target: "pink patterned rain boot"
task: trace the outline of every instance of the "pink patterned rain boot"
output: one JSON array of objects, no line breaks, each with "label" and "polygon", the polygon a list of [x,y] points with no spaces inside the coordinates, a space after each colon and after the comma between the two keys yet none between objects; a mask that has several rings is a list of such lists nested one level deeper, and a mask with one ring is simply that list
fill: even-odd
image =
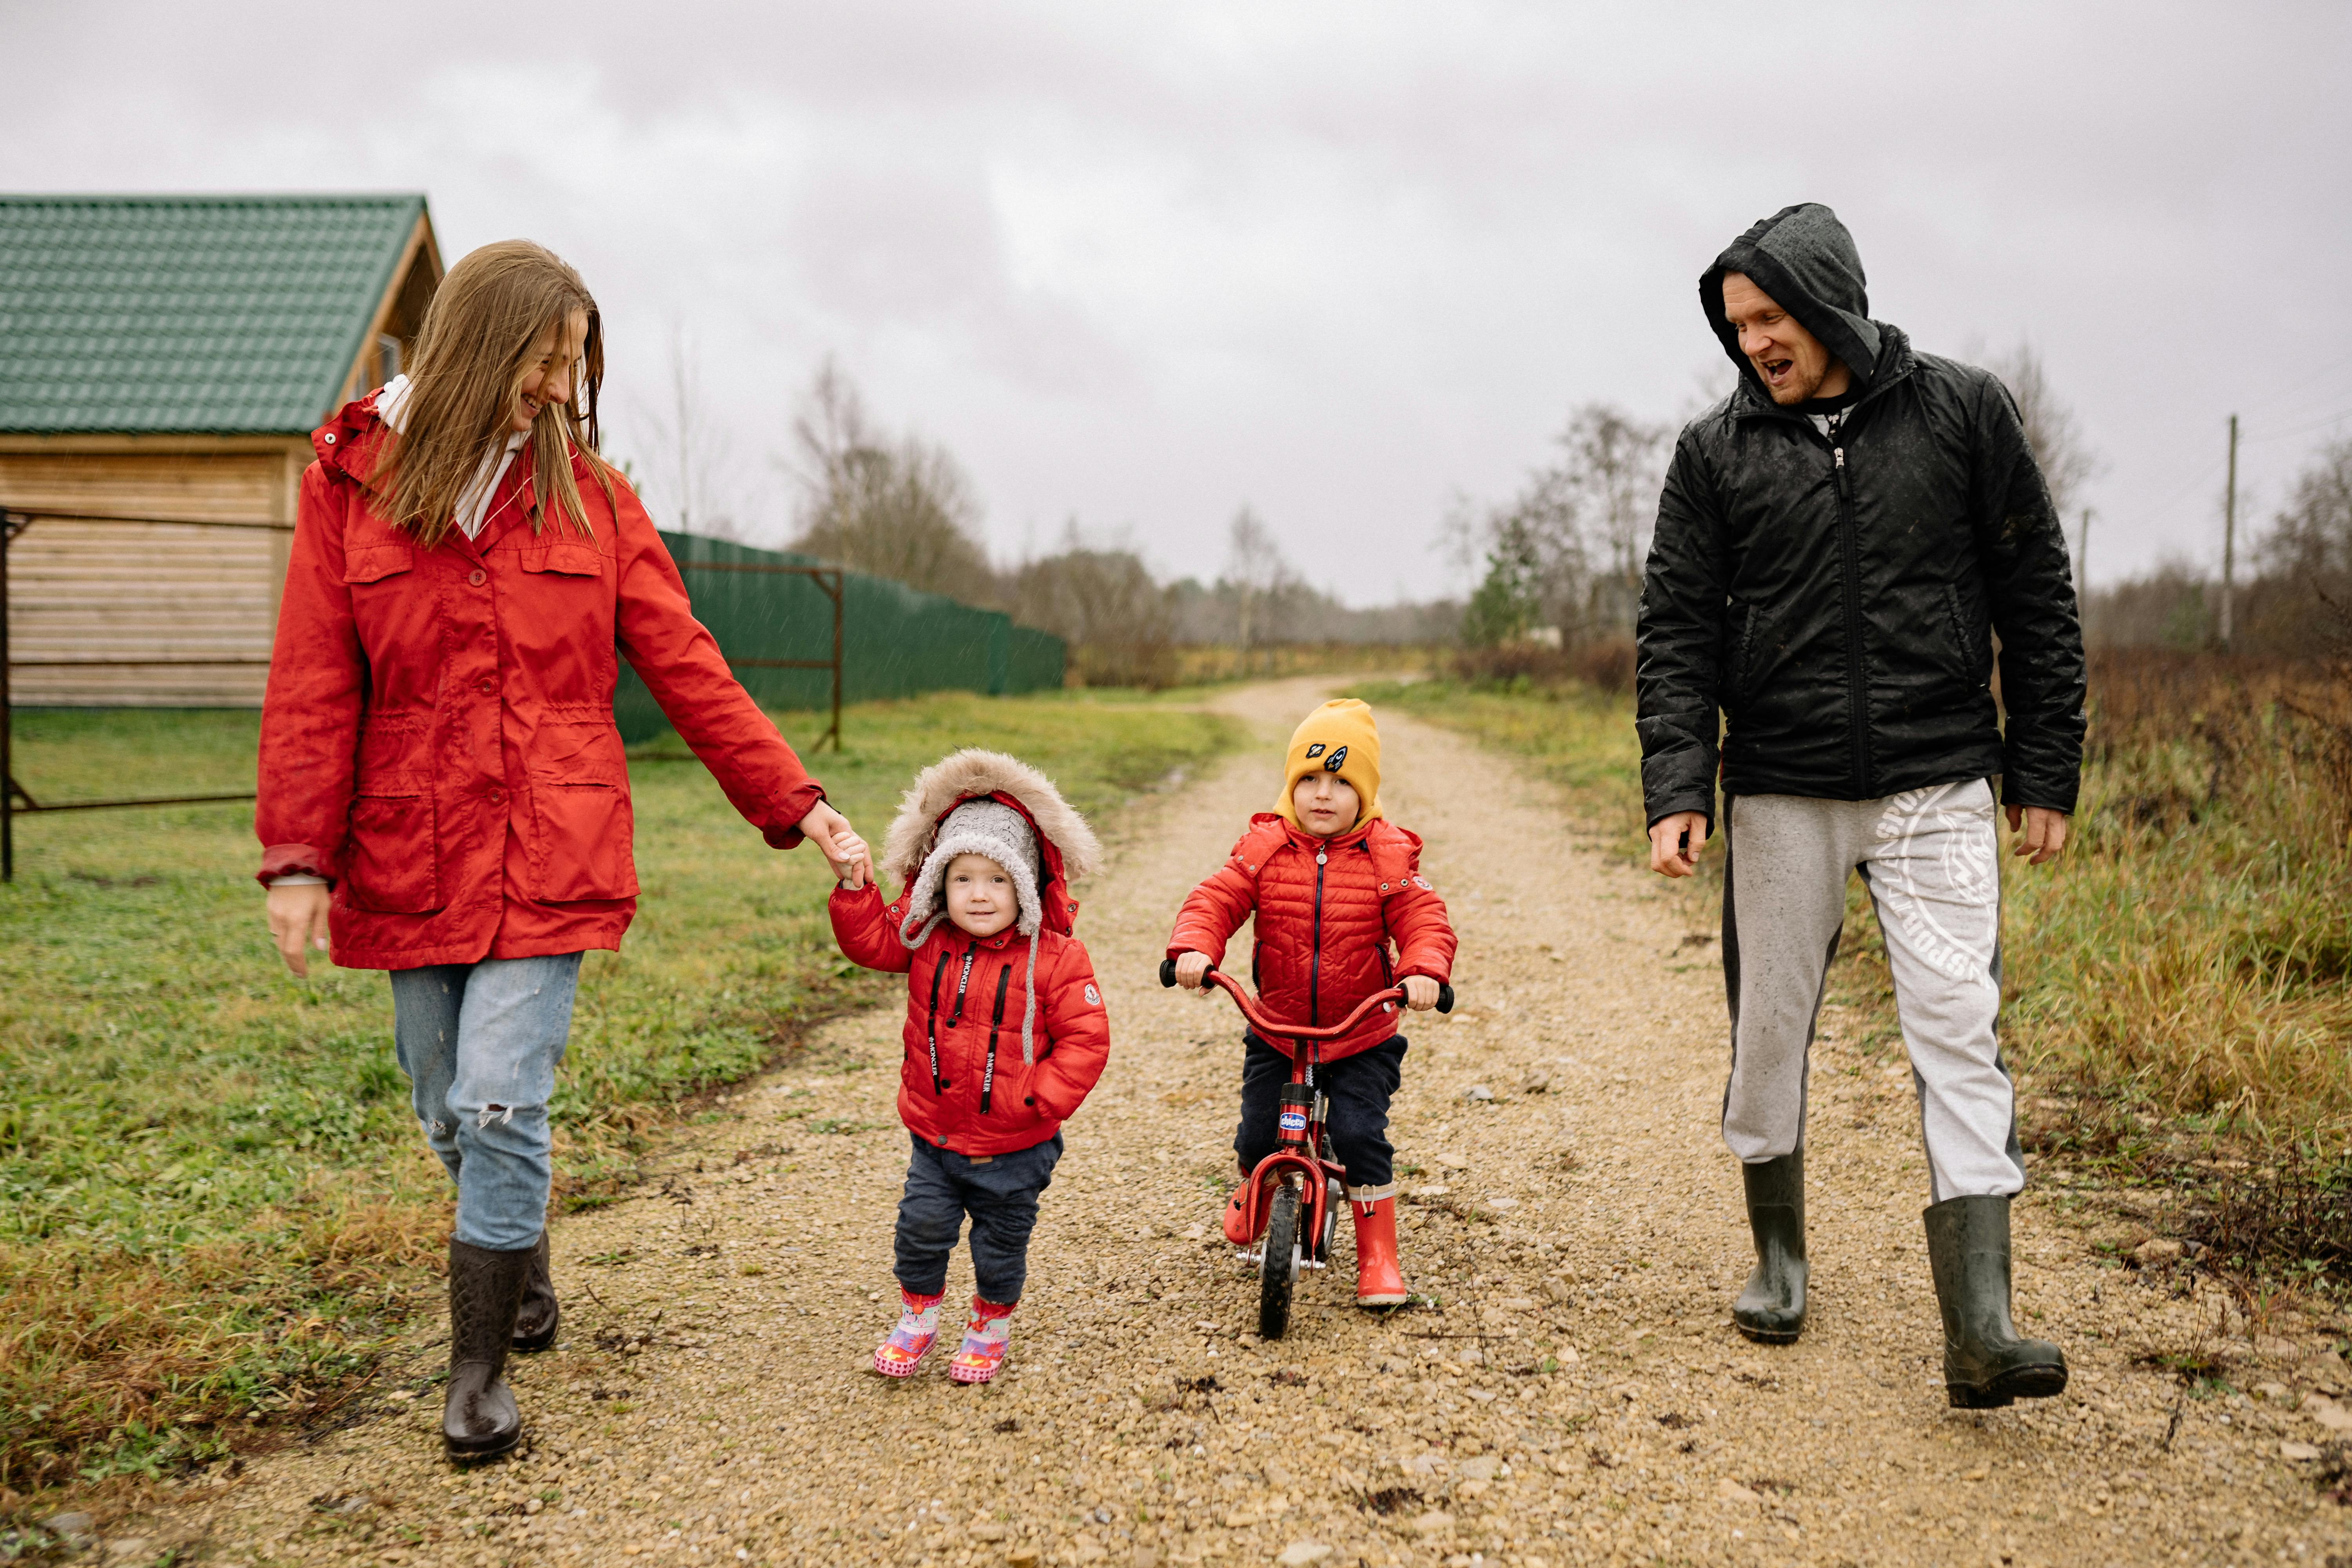
[{"label": "pink patterned rain boot", "polygon": [[965,1331],[961,1345],[949,1365],[950,1378],[961,1384],[986,1384],[992,1380],[1002,1367],[1009,1348],[1010,1317],[1018,1303],[1000,1304],[986,1302],[975,1295],[972,1301],[972,1314]]},{"label": "pink patterned rain boot", "polygon": [[875,1352],[874,1370],[883,1375],[897,1378],[911,1377],[938,1336],[938,1322],[943,1293],[919,1295],[901,1287],[902,1314],[896,1327]]}]

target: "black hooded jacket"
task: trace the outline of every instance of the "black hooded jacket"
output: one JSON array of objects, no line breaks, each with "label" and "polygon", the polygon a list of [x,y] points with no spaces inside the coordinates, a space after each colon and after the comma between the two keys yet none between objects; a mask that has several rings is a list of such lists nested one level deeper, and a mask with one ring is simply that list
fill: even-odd
[{"label": "black hooded jacket", "polygon": [[[1700,279],[1703,310],[1742,375],[1737,390],[1683,430],[1670,466],[1644,580],[1638,636],[1638,720],[1648,821],[1687,810],[1714,816],[1718,759],[1724,793],[1857,800],[2000,773],[2007,804],[2074,810],[2084,729],[2084,665],[2063,530],[2008,392],[1989,372],[1915,351],[1898,328],[1869,320],[1863,269],[1852,237],[1828,207],[1807,203],[1758,224],[1723,253]],[[1833,443],[1801,412],[1775,405],[1724,318],[1722,279],[1741,271],[1846,364],[1858,390]],[[2006,739],[1990,685],[1998,632]]]}]

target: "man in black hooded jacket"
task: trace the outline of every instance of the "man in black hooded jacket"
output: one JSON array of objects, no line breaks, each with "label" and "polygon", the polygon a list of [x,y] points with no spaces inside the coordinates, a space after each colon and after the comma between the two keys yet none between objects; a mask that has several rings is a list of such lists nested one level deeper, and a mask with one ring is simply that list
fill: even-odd
[{"label": "man in black hooded jacket", "polygon": [[[2061,850],[2077,788],[2085,687],[2079,629],[2062,530],[2008,392],[1987,372],[1915,351],[1900,330],[1869,319],[1863,268],[1852,237],[1828,207],[1806,203],[1755,225],[1701,279],[1702,309],[1741,375],[1735,392],[1682,432],[1664,487],[1643,589],[1639,634],[1639,726],[1654,869],[1687,876],[1714,821],[1719,773],[1727,847],[1723,949],[1734,1042],[1723,1132],[1741,1162],[1759,1265],[1735,1305],[1735,1322],[1751,1340],[1792,1342],[1804,1317],[1803,1139],[1807,1058],[1828,963],[1837,949],[1848,873],[1862,873],[1881,920],[1931,1164],[1928,1255],[1946,1329],[1946,1382],[1952,1405],[1985,1408],[2063,1391],[2066,1365],[2056,1345],[2019,1338],[2011,1321],[2010,1199],[2023,1184],[2011,1090],[1997,1046],[2000,975],[1996,775],[2020,853],[2038,865]],[[2006,735],[1991,688],[1996,633]]]}]

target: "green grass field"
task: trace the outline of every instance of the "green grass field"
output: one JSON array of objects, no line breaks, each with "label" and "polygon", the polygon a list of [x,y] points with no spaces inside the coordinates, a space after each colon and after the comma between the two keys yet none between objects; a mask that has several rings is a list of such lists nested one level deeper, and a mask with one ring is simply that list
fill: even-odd
[{"label": "green grass field", "polygon": [[[436,1295],[448,1199],[446,1179],[422,1146],[391,1049],[389,994],[383,975],[315,964],[307,983],[284,973],[265,931],[249,805],[41,816],[18,821],[17,881],[0,893],[0,1494],[173,1466],[221,1450],[231,1422],[266,1427],[311,1416],[373,1358],[403,1315]],[[814,853],[769,851],[671,735],[632,757],[641,910],[621,952],[589,954],[555,1105],[560,1203],[590,1205],[627,1183],[647,1134],[705,1092],[778,1059],[814,1019],[886,990],[838,957],[823,910],[830,879]],[[1088,691],[1006,700],[949,693],[848,710],[845,754],[807,758],[836,804],[877,843],[914,771],[960,745],[982,744],[1019,754],[1050,773],[1081,810],[1101,813],[1234,745],[1235,728],[1169,695]],[[42,801],[249,788],[257,716],[249,712],[18,713],[16,773]],[[788,739],[814,739],[812,715],[782,714]]]},{"label": "green grass field", "polygon": [[[2341,679],[2321,668],[2150,652],[2103,656],[2093,663],[2090,736],[2072,844],[2059,861],[2036,868],[2004,860],[2004,1048],[2025,1089],[2027,1144],[2106,1178],[2174,1187],[2183,1197],[2182,1225],[2254,1272],[2325,1268],[2352,1277],[2352,721]],[[1525,756],[1568,790],[1575,817],[1630,859],[1647,864],[1632,699],[1582,687],[1431,681],[1355,689],[1374,704],[1400,705]],[[1870,1049],[1901,1050],[1882,943],[1856,878],[1830,998],[1861,1011]],[[1717,931],[1721,889],[1719,839],[1678,895],[1695,937]]]}]

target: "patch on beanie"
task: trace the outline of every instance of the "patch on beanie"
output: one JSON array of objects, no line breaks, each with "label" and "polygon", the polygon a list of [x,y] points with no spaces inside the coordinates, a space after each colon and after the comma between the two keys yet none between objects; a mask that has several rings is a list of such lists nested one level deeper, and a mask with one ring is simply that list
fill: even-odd
[{"label": "patch on beanie", "polygon": [[1323,754],[1326,749],[1325,743],[1318,742],[1310,744],[1304,754],[1306,759],[1312,760]]},{"label": "patch on beanie", "polygon": [[[1326,758],[1323,764],[1325,771],[1338,773],[1344,766],[1349,750],[1346,745],[1341,745]],[[1307,755],[1310,759],[1321,749],[1320,742],[1309,749]]]}]

